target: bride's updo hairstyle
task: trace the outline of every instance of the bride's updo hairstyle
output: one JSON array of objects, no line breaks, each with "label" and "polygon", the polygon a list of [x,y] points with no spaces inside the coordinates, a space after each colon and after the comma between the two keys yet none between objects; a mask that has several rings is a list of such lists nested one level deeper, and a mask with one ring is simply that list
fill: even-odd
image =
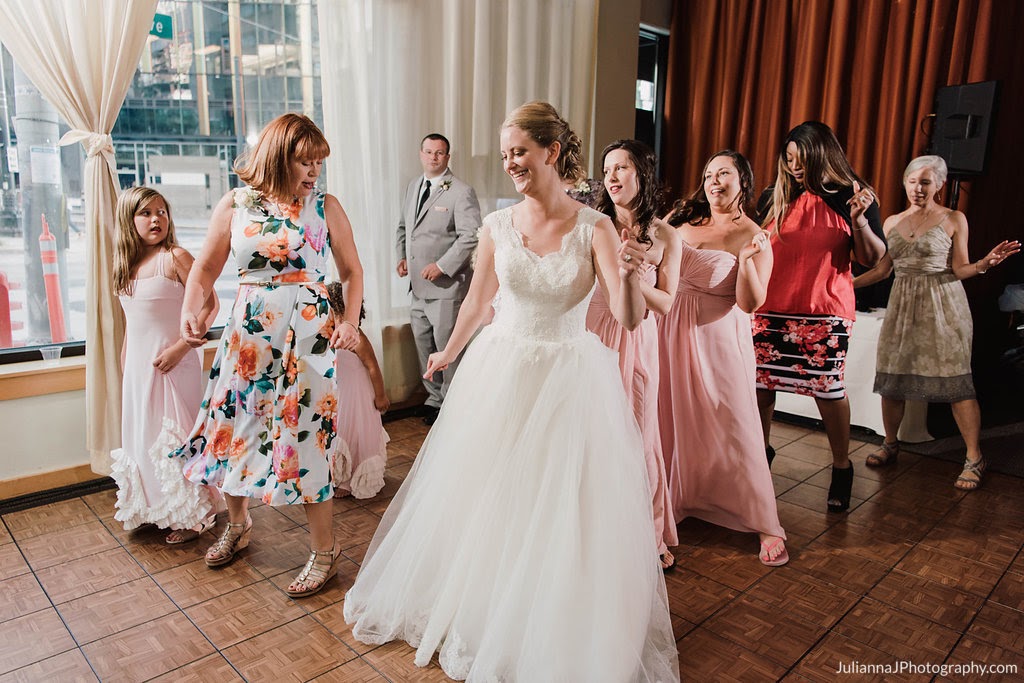
[{"label": "bride's updo hairstyle", "polygon": [[559,157],[556,163],[556,169],[561,179],[578,182],[587,176],[583,167],[582,146],[581,140],[551,104],[543,101],[534,101],[522,105],[511,112],[503,123],[502,128],[515,127],[525,132],[539,145],[546,147],[557,141],[561,144]]}]

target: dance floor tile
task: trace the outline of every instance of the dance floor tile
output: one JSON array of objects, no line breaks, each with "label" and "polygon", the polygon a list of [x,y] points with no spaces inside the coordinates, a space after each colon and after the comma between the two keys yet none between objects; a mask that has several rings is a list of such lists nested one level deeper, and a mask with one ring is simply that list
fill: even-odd
[{"label": "dance floor tile", "polygon": [[285,572],[295,572],[304,565],[309,555],[309,533],[304,527],[295,527],[284,532],[268,534],[260,533],[254,528],[249,547],[244,550],[238,555],[264,576],[269,577]]},{"label": "dance floor tile", "polygon": [[56,611],[52,607],[11,619],[0,623],[0,673],[5,673],[48,658],[76,647],[75,643]]},{"label": "dance floor tile", "polygon": [[31,574],[23,574],[0,581],[0,622],[2,622],[50,607],[51,604],[35,576]]},{"label": "dance floor tile", "polygon": [[151,679],[151,683],[231,683],[244,681],[231,664],[220,653],[215,653],[170,671],[156,678]]},{"label": "dance floor tile", "polygon": [[887,566],[873,561],[824,546],[811,544],[813,545],[792,558],[788,566],[793,569],[798,569],[834,585],[862,594],[876,584],[889,571]]},{"label": "dance floor tile", "polygon": [[783,456],[821,467],[825,467],[832,464],[833,459],[827,443],[823,446],[808,440],[809,436],[775,449],[778,457]]},{"label": "dance floor tile", "polygon": [[136,681],[147,680],[178,668],[213,653],[214,648],[183,613],[176,612],[83,646],[82,650],[103,682]]},{"label": "dance floor tile", "polygon": [[29,572],[30,568],[24,558],[18,545],[12,542],[7,544],[0,545],[0,580],[12,577],[24,573]]},{"label": "dance floor tile", "polygon": [[891,570],[867,595],[892,609],[898,609],[907,613],[923,617],[933,622],[961,632],[965,629],[981,608],[984,602],[983,598],[943,584],[897,570]]},{"label": "dance floor tile", "polygon": [[924,618],[899,611],[870,598],[865,598],[846,614],[833,631],[892,655],[900,659],[930,661],[942,661],[961,636],[958,632],[931,622]]},{"label": "dance floor tile", "polygon": [[340,548],[344,550],[370,541],[380,521],[378,517],[364,509],[359,509],[335,516],[333,521],[336,538]]},{"label": "dance floor tile", "polygon": [[745,554],[738,554],[736,549],[728,547],[710,547],[704,544],[684,554],[682,558],[687,569],[707,577],[738,591],[744,591],[772,570],[757,559],[757,536],[753,534],[746,534],[749,548]]},{"label": "dance floor tile", "polygon": [[[779,496],[779,500],[795,504],[813,512],[827,512],[828,488],[814,485],[808,482],[818,475],[814,475],[804,482]],[[865,501],[864,499],[851,494],[850,505],[850,511],[854,510]]]},{"label": "dance floor tile", "polygon": [[107,520],[112,519],[116,511],[116,500],[117,492],[113,489],[106,490],[84,496],[81,499],[94,513],[100,520]]},{"label": "dance floor tile", "polygon": [[820,545],[838,551],[845,551],[890,566],[902,559],[913,546],[911,542],[880,530],[871,530],[858,525],[841,522],[832,526],[815,539],[811,546]]},{"label": "dance floor tile", "polygon": [[1002,576],[991,595],[989,599],[1019,611],[1024,611],[1024,574],[1011,571]]},{"label": "dance floor tile", "polygon": [[794,667],[793,672],[817,683],[834,683],[839,680],[864,681],[928,681],[927,677],[923,678],[897,674],[871,674],[858,671],[856,674],[840,673],[841,667],[855,665],[896,665],[895,659],[892,655],[840,634],[833,632],[828,635],[816,646]]},{"label": "dance floor tile", "polygon": [[373,498],[364,502],[361,509],[363,509],[378,517],[378,518],[382,516],[392,501],[392,496],[384,496],[379,494]]},{"label": "dance floor tile", "polygon": [[[305,524],[305,518],[300,522],[288,515],[284,515],[281,511],[284,506],[278,507],[266,505],[249,510],[249,513],[253,521],[253,534],[259,533],[263,537],[289,530],[301,524]],[[209,543],[214,543],[217,537],[210,535]],[[218,536],[223,527],[218,527],[217,532]]]},{"label": "dance floor tile", "polygon": [[[815,487],[809,487],[814,489],[814,498],[819,504],[815,509],[811,510],[801,505],[785,500],[781,497],[777,500],[777,510],[780,522],[787,534],[794,533],[805,537],[814,538],[820,535],[837,522],[836,518],[825,512],[825,504],[824,491]],[[797,486],[807,487],[810,485],[802,484]]]},{"label": "dance floor tile", "polygon": [[204,560],[200,559],[153,575],[154,580],[163,588],[178,607],[185,608],[225,594],[257,582],[263,580],[263,576],[241,558],[228,565],[217,568],[208,568]]},{"label": "dance floor tile", "polygon": [[678,641],[679,660],[681,679],[685,681],[760,681],[777,680],[785,673],[786,668],[765,657],[756,654],[700,626]]},{"label": "dance floor tile", "polygon": [[0,676],[0,683],[36,683],[43,682],[66,683],[86,683],[98,681],[87,660],[80,650],[72,649]]},{"label": "dance floor tile", "polygon": [[356,659],[312,679],[311,683],[388,683],[386,679],[362,659]]},{"label": "dance floor tile", "polygon": [[[965,667],[966,674],[954,674],[936,677],[937,681],[961,683],[966,680],[989,681],[1021,681],[1021,672],[1024,672],[1024,654],[1003,648],[967,635],[957,645],[945,663],[951,665],[959,665]],[[982,675],[977,666],[982,665],[994,665],[1016,665],[1016,672],[1011,673]]]},{"label": "dance floor tile", "polygon": [[342,514],[351,510],[362,508],[364,503],[372,499],[359,499],[349,495],[341,497],[335,497],[333,500],[333,515]]},{"label": "dance floor tile", "polygon": [[32,537],[66,529],[88,522],[95,522],[98,516],[79,498],[73,499],[7,514],[2,517],[13,538],[19,542]]},{"label": "dance floor tile", "polygon": [[822,470],[825,466],[810,463],[778,454],[773,461],[771,467],[771,471],[782,476],[802,482]]},{"label": "dance floor tile", "polygon": [[1010,608],[995,602],[987,602],[969,628],[967,635],[1000,647],[1024,655],[1024,612]]},{"label": "dance floor tile", "polygon": [[427,667],[418,667],[414,664],[415,650],[405,643],[400,641],[396,641],[378,647],[363,656],[364,660],[391,681],[406,681],[420,683],[450,683],[451,679],[446,676],[438,664],[436,655]]},{"label": "dance floor tile", "polygon": [[221,650],[261,634],[283,624],[303,617],[306,613],[272,584],[265,580],[188,608],[184,610],[217,648]]},{"label": "dance floor tile", "polygon": [[908,553],[906,557],[895,565],[896,569],[949,586],[954,586],[962,590],[982,596],[987,596],[1000,579],[1002,570],[973,560],[919,545]]},{"label": "dance floor tile", "polygon": [[816,433],[815,430],[795,425],[779,422],[773,422],[770,431],[773,445],[776,438],[786,442],[795,441]]},{"label": "dance floor tile", "polygon": [[715,581],[706,578],[677,565],[675,569],[665,575],[669,596],[670,611],[692,623],[699,624],[715,612],[723,607],[739,594],[739,592]]},{"label": "dance floor tile", "polygon": [[139,579],[62,604],[57,608],[78,644],[88,643],[177,611],[175,606],[150,576]]},{"label": "dance floor tile", "polygon": [[945,492],[937,493],[932,490],[916,488],[917,482],[906,481],[902,477],[898,482],[888,485],[871,497],[871,502],[893,509],[919,512],[926,510],[928,519],[938,520],[957,504],[956,496]]},{"label": "dance floor tile", "polygon": [[745,595],[730,603],[705,622],[702,627],[786,668],[791,667],[827,632],[826,628],[796,616],[794,611],[781,610],[777,605],[771,605]]},{"label": "dance floor tile", "polygon": [[421,419],[417,418],[408,418],[401,420],[388,422],[384,426],[391,440],[388,446],[389,454],[393,446],[409,438],[415,445],[416,452],[429,430],[428,426],[424,425]]},{"label": "dance floor tile", "polygon": [[785,477],[774,472],[772,472],[772,480],[776,496],[778,496],[792,488],[800,483],[799,481]]},{"label": "dance floor tile", "polygon": [[361,565],[370,544],[368,543],[365,543],[347,548],[343,551],[343,554],[358,565]]},{"label": "dance floor tile", "polygon": [[379,646],[362,643],[352,635],[351,627],[345,622],[343,612],[345,602],[338,602],[312,613],[312,616],[336,637],[357,653],[362,655]]},{"label": "dance floor tile", "polygon": [[915,543],[921,540],[934,527],[941,515],[932,516],[923,511],[919,515],[902,507],[898,508],[890,508],[883,504],[868,500],[846,516],[845,521],[849,524],[859,525],[871,531],[877,530]]},{"label": "dance floor tile", "polygon": [[[881,491],[890,484],[887,482],[867,477],[861,475],[861,468],[855,468],[855,474],[852,487],[852,498],[867,500]],[[831,468],[826,468],[807,479],[807,483],[825,490],[826,494],[831,482]]]},{"label": "dance floor tile", "polygon": [[[305,611],[310,613],[343,600],[347,592],[354,582],[360,566],[342,556],[339,562],[337,575],[329,580],[325,586],[317,593],[303,598],[295,599],[295,603]],[[283,593],[296,577],[298,572],[296,574],[284,573],[274,577],[270,580]]]},{"label": "dance floor tile", "polygon": [[138,561],[148,573],[156,573],[191,562],[203,557],[208,546],[215,537],[208,533],[196,540],[180,544],[170,545],[165,542],[167,531],[149,527],[125,533],[121,541],[123,545]]},{"label": "dance floor tile", "polygon": [[794,569],[783,568],[772,572],[747,591],[745,596],[756,599],[781,611],[787,611],[823,628],[829,628],[860,599],[860,595]]},{"label": "dance floor tile", "polygon": [[145,571],[131,554],[121,547],[116,547],[105,551],[38,570],[36,574],[51,600],[57,605],[83,596],[137,579],[145,575]]},{"label": "dance floor tile", "polygon": [[32,568],[38,570],[104,551],[118,546],[118,542],[108,531],[99,520],[94,519],[72,527],[28,538],[18,544]]},{"label": "dance floor tile", "polygon": [[1017,555],[1021,545],[1021,540],[993,529],[980,526],[969,529],[943,521],[934,527],[921,541],[920,545],[974,560],[1001,570],[1008,568]]},{"label": "dance floor tile", "polygon": [[305,616],[224,650],[223,654],[242,674],[247,681],[308,681],[356,658],[356,653],[347,647],[310,616]]}]

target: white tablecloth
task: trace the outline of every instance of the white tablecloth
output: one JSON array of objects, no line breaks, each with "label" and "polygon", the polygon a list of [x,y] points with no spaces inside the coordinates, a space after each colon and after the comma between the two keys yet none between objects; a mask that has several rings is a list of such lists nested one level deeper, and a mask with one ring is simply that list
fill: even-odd
[{"label": "white tablecloth", "polygon": [[[884,434],[880,397],[872,391],[876,365],[876,352],[879,333],[885,312],[883,308],[869,313],[858,312],[849,345],[845,371],[845,378],[851,409],[851,424],[869,429],[880,435]],[[926,424],[927,402],[908,400],[898,439],[910,443],[919,443],[933,438],[927,431]],[[814,398],[785,392],[776,392],[776,411],[812,418],[820,419]]]}]

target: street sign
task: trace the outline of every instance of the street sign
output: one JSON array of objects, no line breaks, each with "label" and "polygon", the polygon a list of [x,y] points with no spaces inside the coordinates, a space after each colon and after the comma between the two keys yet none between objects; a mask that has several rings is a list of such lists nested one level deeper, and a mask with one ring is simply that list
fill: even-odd
[{"label": "street sign", "polygon": [[158,13],[154,15],[152,27],[149,33],[159,38],[168,39],[172,39],[172,16]]}]

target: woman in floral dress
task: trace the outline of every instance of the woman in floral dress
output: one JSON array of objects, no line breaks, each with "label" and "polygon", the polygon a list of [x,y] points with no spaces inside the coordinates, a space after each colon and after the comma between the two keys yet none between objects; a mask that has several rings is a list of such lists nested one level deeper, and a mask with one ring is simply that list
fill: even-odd
[{"label": "woman in floral dress", "polygon": [[[331,521],[334,486],[330,469],[336,446],[337,403],[334,376],[335,348],[353,349],[358,340],[358,313],[362,296],[362,272],[348,219],[338,200],[314,187],[330,148],[318,127],[305,116],[287,113],[267,124],[253,150],[236,162],[235,171],[247,186],[226,194],[215,209],[206,243],[187,281],[181,324],[184,339],[202,338],[207,328],[196,316],[231,252],[239,268],[240,288],[220,344],[195,428],[185,445],[171,455],[187,458],[183,471],[190,481],[215,486],[224,493],[230,521],[205,558],[210,567],[225,565],[248,544],[253,522],[247,513],[249,497],[270,505],[304,504],[309,524],[311,553],[306,566],[286,591],[296,598],[317,592],[336,571],[337,558]],[[324,280],[331,255],[345,286],[347,315],[337,320],[330,309]]]}]

